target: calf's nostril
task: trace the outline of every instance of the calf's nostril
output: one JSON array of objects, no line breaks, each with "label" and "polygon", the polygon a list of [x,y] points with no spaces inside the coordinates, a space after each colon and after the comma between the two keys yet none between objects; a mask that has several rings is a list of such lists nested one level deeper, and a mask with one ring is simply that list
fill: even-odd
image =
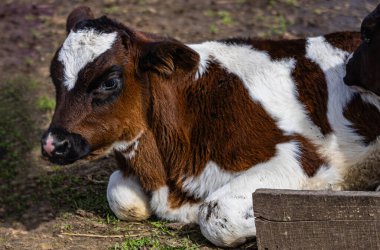
[{"label": "calf's nostril", "polygon": [[67,140],[63,140],[65,141],[57,142],[55,144],[55,149],[54,153],[55,155],[60,156],[67,154],[67,153],[69,150],[71,146],[70,142]]}]

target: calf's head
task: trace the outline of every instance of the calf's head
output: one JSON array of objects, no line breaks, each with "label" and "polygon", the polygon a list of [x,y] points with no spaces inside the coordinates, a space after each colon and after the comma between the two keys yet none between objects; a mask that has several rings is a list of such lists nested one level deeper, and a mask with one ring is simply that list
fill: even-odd
[{"label": "calf's head", "polygon": [[378,5],[376,9],[367,16],[363,21],[361,25],[361,30],[362,44],[356,49],[346,66],[346,75],[344,79],[346,85],[355,86],[371,91],[380,97],[380,5]]},{"label": "calf's head", "polygon": [[172,39],[164,39],[157,36],[132,30],[105,17],[94,19],[90,9],[86,7],[78,7],[69,16],[67,20],[67,36],[63,44],[57,51],[51,63],[51,75],[56,91],[56,108],[50,126],[43,135],[41,140],[42,154],[51,161],[58,164],[68,164],[86,156],[92,151],[111,147],[117,141],[130,141],[142,132],[148,128],[148,112],[151,108],[151,86],[162,84],[173,76],[180,74],[190,76],[196,71],[199,60],[199,55],[186,46]]}]

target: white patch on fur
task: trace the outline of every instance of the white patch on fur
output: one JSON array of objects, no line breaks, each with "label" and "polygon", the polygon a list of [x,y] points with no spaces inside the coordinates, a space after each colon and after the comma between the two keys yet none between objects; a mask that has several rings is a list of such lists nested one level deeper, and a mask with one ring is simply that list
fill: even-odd
[{"label": "white patch on fur", "polygon": [[302,103],[297,98],[298,95],[294,81],[292,78],[292,71],[295,66],[295,60],[291,58],[279,60],[272,60],[267,53],[256,50],[250,46],[246,45],[229,45],[219,42],[207,42],[191,47],[205,58],[211,58],[219,63],[229,72],[234,74],[240,78],[248,91],[251,98],[256,102],[260,103],[267,112],[277,121],[277,125],[287,134],[296,133],[306,136],[308,138],[318,138],[322,137],[320,130],[308,117],[305,109]]},{"label": "white patch on fur", "polygon": [[264,163],[256,165],[235,178],[209,196],[200,208],[199,217],[199,224],[203,235],[214,244],[218,246],[226,246],[233,247],[245,242],[247,238],[253,237],[256,233],[252,205],[252,193],[259,188],[266,188],[301,189],[309,179],[300,165],[299,160],[300,151],[298,142],[292,141],[293,142],[278,144],[276,147],[276,155],[268,161]]},{"label": "white patch on fur", "polygon": [[64,42],[58,56],[58,60],[63,63],[64,71],[64,80],[63,85],[70,91],[75,85],[78,78],[78,74],[80,70],[84,68],[87,64],[93,61],[102,54],[106,51],[111,48],[116,39],[117,35],[117,32],[109,33],[100,33],[91,28],[87,30],[71,31]]},{"label": "white patch on fur", "polygon": [[204,50],[201,44],[191,44],[187,46],[194,50],[199,54],[200,60],[197,72],[196,71],[195,79],[197,80],[203,76],[203,75],[207,70],[208,65],[209,61],[209,57],[207,51],[208,50]]},{"label": "white patch on fur", "polygon": [[122,220],[135,221],[143,220],[149,218],[151,214],[149,204],[149,198],[144,192],[136,177],[134,176],[128,176],[126,179],[123,175],[122,172],[118,170],[113,173],[110,177],[107,189],[107,198],[109,205],[111,209],[118,218]]},{"label": "white patch on fur", "polygon": [[296,141],[292,141],[286,143],[276,144],[276,155],[266,162],[258,164],[247,170],[213,193],[205,201],[213,200],[216,197],[221,197],[221,193],[227,193],[229,192],[247,195],[251,195],[257,188],[292,189],[301,189],[309,178],[304,171],[299,161],[299,157],[301,153],[300,144]]},{"label": "white patch on fur", "polygon": [[342,182],[343,181],[342,176],[337,170],[336,168],[330,167],[323,165],[318,170],[316,174],[308,180],[302,188],[302,189],[309,190],[325,190],[327,189],[336,191],[341,190],[341,187],[337,184]]},{"label": "white patch on fur", "polygon": [[[135,156],[139,145],[139,141],[141,137],[144,133],[144,131],[140,131],[137,136],[130,141],[117,141],[112,144],[108,151],[108,153],[112,152],[112,150],[116,150],[122,153],[127,159],[131,159]],[[131,149],[129,148],[132,147]]]},{"label": "white patch on fur", "polygon": [[194,204],[184,203],[181,207],[177,208],[170,208],[168,201],[169,193],[168,187],[164,186],[155,191],[152,192],[152,197],[150,202],[151,208],[154,213],[161,218],[172,221],[177,221],[187,223],[197,223],[198,219],[198,214],[199,204]]},{"label": "white patch on fur", "polygon": [[[363,138],[352,129],[352,123],[345,118],[343,114],[344,109],[357,91],[344,84],[343,79],[345,75],[345,63],[349,53],[334,47],[326,41],[324,37],[316,37],[307,39],[306,53],[306,57],[316,63],[324,72],[327,84],[328,92],[328,99],[327,116],[330,124],[334,132],[320,147],[320,153],[327,157],[334,167],[339,168],[342,173],[348,170],[347,166],[353,165],[362,161],[378,147],[378,145],[366,146],[362,143]],[[377,102],[371,99],[370,102]]]},{"label": "white patch on fur", "polygon": [[218,166],[214,161],[208,162],[203,171],[199,176],[193,176],[185,180],[182,187],[185,192],[192,194],[196,198],[200,198],[205,199],[208,195],[227,183],[241,173],[233,173],[225,171]]},{"label": "white patch on fur", "polygon": [[380,111],[380,96],[377,95],[371,91],[365,89],[359,86],[350,86],[353,90],[360,93],[363,100],[364,100],[368,103],[372,104],[378,108]]}]

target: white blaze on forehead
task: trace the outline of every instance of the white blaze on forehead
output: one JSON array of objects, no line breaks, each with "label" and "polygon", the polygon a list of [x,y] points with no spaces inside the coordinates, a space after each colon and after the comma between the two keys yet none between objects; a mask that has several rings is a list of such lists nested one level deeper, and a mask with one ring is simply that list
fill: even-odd
[{"label": "white blaze on forehead", "polygon": [[110,33],[101,33],[92,29],[87,30],[81,30],[74,32],[72,30],[64,42],[58,56],[58,60],[63,63],[64,69],[64,84],[69,91],[74,87],[77,80],[79,71],[85,67],[89,63],[93,61],[102,54],[106,51],[111,48],[116,39],[117,34],[116,32]]}]

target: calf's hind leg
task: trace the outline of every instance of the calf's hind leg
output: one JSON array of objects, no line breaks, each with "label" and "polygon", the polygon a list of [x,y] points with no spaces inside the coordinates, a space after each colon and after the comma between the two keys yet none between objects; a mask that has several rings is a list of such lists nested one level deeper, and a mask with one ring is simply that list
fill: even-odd
[{"label": "calf's hind leg", "polygon": [[299,144],[294,141],[277,145],[277,154],[269,161],[255,166],[235,178],[210,195],[201,206],[199,212],[199,224],[203,235],[214,244],[218,246],[229,247],[233,247],[244,243],[247,239],[256,235],[256,231],[253,212],[252,197],[252,193],[259,188],[267,188],[300,189],[308,178],[304,172],[299,161]]},{"label": "calf's hind leg", "polygon": [[132,175],[127,177],[124,176],[122,172],[119,170],[113,173],[110,177],[107,189],[107,198],[109,205],[111,209],[118,218],[122,220],[135,221],[145,220],[150,217],[151,213],[149,203],[149,199],[147,195],[143,190],[139,182],[136,177]]}]

